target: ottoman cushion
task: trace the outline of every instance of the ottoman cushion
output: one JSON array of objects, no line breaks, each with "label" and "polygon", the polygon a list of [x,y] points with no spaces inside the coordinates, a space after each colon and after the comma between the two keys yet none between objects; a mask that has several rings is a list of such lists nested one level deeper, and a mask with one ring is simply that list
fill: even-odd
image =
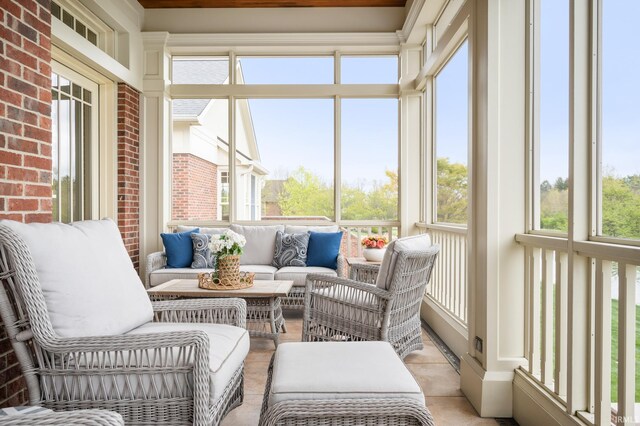
[{"label": "ottoman cushion", "polygon": [[318,400],[339,399],[394,398],[413,399],[424,407],[424,396],[417,382],[388,342],[289,342],[279,345],[274,357],[272,380],[269,398],[269,407],[281,401],[298,400]]}]

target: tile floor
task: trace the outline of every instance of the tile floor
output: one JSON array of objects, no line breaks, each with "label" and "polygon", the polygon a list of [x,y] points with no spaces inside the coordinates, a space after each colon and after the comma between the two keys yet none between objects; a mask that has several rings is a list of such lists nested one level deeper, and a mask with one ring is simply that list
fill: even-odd
[{"label": "tile floor", "polygon": [[[424,349],[413,353],[406,357],[405,362],[418,381],[425,395],[426,403],[438,426],[457,425],[473,426],[480,425],[498,425],[494,419],[486,419],[480,418],[474,409],[460,391],[460,377],[447,361],[423,330]],[[230,412],[221,425],[225,426],[244,426],[257,425],[264,391],[268,364],[274,351],[274,346],[271,340],[256,338],[251,338],[251,350],[245,362],[245,396],[243,405]],[[288,332],[281,335],[280,342],[301,340],[302,321],[300,315],[295,313],[285,313]]]}]

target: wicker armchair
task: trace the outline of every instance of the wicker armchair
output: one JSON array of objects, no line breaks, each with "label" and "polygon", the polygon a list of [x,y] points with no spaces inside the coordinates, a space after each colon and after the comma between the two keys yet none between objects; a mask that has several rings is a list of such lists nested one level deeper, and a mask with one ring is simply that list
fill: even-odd
[{"label": "wicker armchair", "polygon": [[377,277],[376,285],[372,285],[371,277],[375,272],[376,267],[365,268],[362,272],[369,279],[368,283],[347,279],[317,275],[307,276],[305,307],[303,325],[303,341],[356,341],[381,340],[390,342],[401,358],[423,347],[421,334],[420,305],[435,261],[439,252],[439,245],[430,246],[428,236],[402,238],[389,245]]},{"label": "wicker armchair", "polygon": [[115,412],[106,410],[76,410],[78,411],[60,412],[50,412],[38,414],[14,415],[0,417],[0,426],[71,426],[75,425],[90,426],[124,426],[124,422],[121,415]]},{"label": "wicker armchair", "polygon": [[[112,221],[89,221],[87,226],[54,224],[25,225],[0,220],[0,314],[27,383],[30,405],[37,405],[57,411],[89,409],[104,409],[118,412],[127,424],[142,424],[175,425],[179,424],[218,425],[229,410],[243,403],[243,362],[250,342],[246,330],[246,303],[240,299],[221,299],[150,302],[125,250],[117,228]],[[144,311],[143,324],[120,334],[89,334],[71,337],[60,328],[60,316],[66,314],[52,300],[51,290],[63,286],[71,296],[78,296],[74,304],[86,306],[90,302],[90,286],[113,270],[113,293],[133,291],[136,301],[146,301],[136,308],[130,301],[131,296],[112,295],[121,306],[110,314],[100,304],[114,303],[104,296],[86,318],[76,318],[79,327],[102,327],[104,322],[118,322],[123,317],[141,314],[130,311]],[[78,235],[89,235],[97,229],[108,236],[107,241],[94,241],[92,247],[69,247],[61,237],[51,243],[51,235],[65,235],[65,227],[75,228]],[[43,254],[47,250],[61,264],[69,255],[77,265],[75,272],[66,266],[42,268]],[[101,265],[86,264],[81,257],[93,249],[102,253]],[[68,290],[71,280],[78,280],[78,274],[89,274],[80,284],[86,286],[87,293]],[[236,347],[215,339],[218,334],[231,332],[238,336]],[[115,271],[114,262],[119,255],[131,271]],[[123,285],[119,279],[124,273],[134,280]],[[223,350],[221,363],[214,370],[213,363]],[[224,365],[232,357],[235,362]]]}]

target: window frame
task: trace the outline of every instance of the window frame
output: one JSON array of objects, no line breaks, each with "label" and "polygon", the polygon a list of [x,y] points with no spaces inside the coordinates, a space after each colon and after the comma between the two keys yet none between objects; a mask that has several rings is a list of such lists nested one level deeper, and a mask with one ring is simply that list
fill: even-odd
[{"label": "window frame", "polygon": [[[212,221],[216,224],[225,225],[232,223],[250,223],[263,224],[269,222],[261,220],[237,220],[236,202],[238,193],[235,162],[236,144],[236,101],[242,99],[262,98],[277,99],[334,99],[334,174],[333,178],[334,196],[334,217],[329,221],[304,221],[310,224],[317,223],[321,224],[334,223],[345,225],[369,223],[377,225],[400,226],[401,202],[398,203],[398,219],[389,221],[371,220],[343,221],[340,216],[341,180],[340,172],[341,162],[341,116],[340,102],[342,98],[388,98],[400,101],[401,92],[399,84],[352,84],[344,85],[340,83],[340,67],[341,55],[350,56],[398,56],[398,67],[401,66],[399,47],[393,46],[392,48],[366,52],[354,51],[306,52],[285,53],[252,51],[250,49],[241,52],[229,51],[192,52],[180,49],[171,55],[179,58],[213,56],[219,58],[229,55],[229,84],[222,85],[206,84],[169,84],[169,99],[210,99],[215,98],[228,100],[229,148],[229,158],[230,212],[228,220]],[[238,83],[237,56],[244,57],[310,57],[333,56],[335,82],[331,84],[250,84]],[[401,107],[396,118],[398,129],[397,147],[398,163],[400,170],[401,139],[400,135],[401,123]],[[401,193],[402,181],[399,169],[398,192]]]}]

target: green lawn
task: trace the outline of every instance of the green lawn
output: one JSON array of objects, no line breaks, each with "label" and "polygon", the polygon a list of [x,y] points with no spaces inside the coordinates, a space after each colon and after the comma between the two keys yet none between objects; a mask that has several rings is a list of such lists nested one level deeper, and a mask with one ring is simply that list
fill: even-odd
[{"label": "green lawn", "polygon": [[[611,356],[612,360],[611,377],[611,400],[615,403],[617,400],[618,372],[618,364],[617,360],[618,348],[618,321],[617,321],[619,309],[618,308],[618,300],[612,299],[611,314],[612,312],[612,349]],[[635,357],[635,401],[640,401],[640,305],[636,305],[636,321],[635,328],[636,332],[635,347],[636,356]]]}]

